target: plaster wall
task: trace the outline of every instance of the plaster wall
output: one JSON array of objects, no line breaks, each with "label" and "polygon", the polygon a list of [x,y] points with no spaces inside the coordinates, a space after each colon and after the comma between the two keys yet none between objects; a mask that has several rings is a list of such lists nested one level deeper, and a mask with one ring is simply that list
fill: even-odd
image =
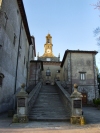
[{"label": "plaster wall", "polygon": [[[89,84],[93,85],[94,83],[94,70],[95,68],[93,66],[93,55],[92,54],[84,53],[72,53],[71,56],[71,64],[72,74],[72,78],[73,84],[75,80],[79,80],[76,82],[79,84]],[[81,72],[85,72],[86,80],[80,80],[80,74]]]},{"label": "plaster wall", "polygon": [[[64,64],[62,68],[62,75],[64,72],[65,78],[65,80],[67,87],[71,88],[73,92],[73,84],[76,83],[77,83],[79,87],[79,91],[82,93],[86,93],[87,95],[87,103],[91,103],[93,99],[94,98],[98,98],[99,95],[98,94],[97,80],[96,71],[95,54],[93,53],[75,53],[71,52],[73,53],[67,53],[67,56],[65,60]],[[81,72],[85,73],[85,80],[81,80],[80,75],[80,73],[83,73]],[[65,69],[65,73],[64,71]]]},{"label": "plaster wall", "polygon": [[[87,102],[90,103],[91,103],[94,98],[98,98],[98,91],[97,82],[96,69],[95,58],[95,54],[89,53],[72,53],[71,57],[72,75],[72,84],[77,83],[79,86],[79,91],[82,93],[86,93],[87,95]],[[85,80],[81,80],[80,78],[80,74],[81,72],[85,72]]]}]

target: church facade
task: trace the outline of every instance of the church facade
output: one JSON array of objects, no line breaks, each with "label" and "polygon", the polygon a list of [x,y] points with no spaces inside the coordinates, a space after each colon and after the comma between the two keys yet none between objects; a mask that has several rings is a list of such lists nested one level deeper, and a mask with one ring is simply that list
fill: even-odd
[{"label": "church facade", "polygon": [[55,55],[54,57],[53,50],[52,37],[49,33],[46,37],[46,43],[44,45],[44,54],[41,56],[38,55],[37,58],[37,60],[39,60],[43,61],[43,65],[42,78],[44,84],[54,84],[55,80],[60,80],[60,64],[61,66],[60,57],[60,53],[57,58]]}]

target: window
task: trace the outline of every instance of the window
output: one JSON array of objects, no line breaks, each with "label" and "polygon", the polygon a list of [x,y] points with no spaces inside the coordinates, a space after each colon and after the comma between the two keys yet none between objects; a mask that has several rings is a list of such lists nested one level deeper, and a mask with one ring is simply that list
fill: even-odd
[{"label": "window", "polygon": [[24,57],[24,66],[25,64],[25,55]]},{"label": "window", "polygon": [[2,84],[4,76],[1,72],[0,74],[0,86],[2,86]]},{"label": "window", "polygon": [[3,79],[0,75],[0,86],[2,86],[2,79]]},{"label": "window", "polygon": [[60,70],[57,70],[57,73],[60,73]]},{"label": "window", "polygon": [[26,63],[26,68],[28,68],[28,60]]},{"label": "window", "polygon": [[19,10],[17,8],[17,14],[19,14]]},{"label": "window", "polygon": [[21,49],[19,49],[19,57],[21,57]]},{"label": "window", "polygon": [[50,58],[46,58],[46,61],[51,61],[51,59]]},{"label": "window", "polygon": [[48,39],[47,42],[50,43],[50,39]]},{"label": "window", "polygon": [[46,71],[46,76],[51,76],[51,73],[49,67]]},{"label": "window", "polygon": [[7,22],[8,18],[6,12],[4,12],[5,17],[5,21],[4,26],[6,30]]},{"label": "window", "polygon": [[16,41],[16,36],[14,32],[13,44],[15,45]]},{"label": "window", "polygon": [[80,73],[80,80],[85,80],[86,79],[86,75],[85,72],[81,72],[83,73]]}]

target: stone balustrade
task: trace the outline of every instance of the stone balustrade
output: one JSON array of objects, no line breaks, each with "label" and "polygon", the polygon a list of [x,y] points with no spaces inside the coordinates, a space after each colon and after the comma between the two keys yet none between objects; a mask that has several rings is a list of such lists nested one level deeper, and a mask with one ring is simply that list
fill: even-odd
[{"label": "stone balustrade", "polygon": [[31,92],[30,94],[29,92],[28,99],[28,113],[29,113],[35,102],[40,90],[42,86],[42,82],[39,82],[34,88]]},{"label": "stone balustrade", "polygon": [[28,117],[29,113],[35,102],[41,88],[42,84],[42,82],[39,82],[34,88],[31,92],[31,93],[28,94],[25,90],[24,87],[25,89],[25,84],[22,84],[21,86],[21,90],[17,93],[16,97],[17,95],[17,114],[14,114],[12,122],[16,123],[20,123],[18,122],[23,123],[28,122]]},{"label": "stone balustrade", "polygon": [[56,83],[59,93],[64,104],[67,110],[69,109],[70,114],[71,116],[71,100],[70,95],[62,86],[60,82],[61,81],[56,81]]}]

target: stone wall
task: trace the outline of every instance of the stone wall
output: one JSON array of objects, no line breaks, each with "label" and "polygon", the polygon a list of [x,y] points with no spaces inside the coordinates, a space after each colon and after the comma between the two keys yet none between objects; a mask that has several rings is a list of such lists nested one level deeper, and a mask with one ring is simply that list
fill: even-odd
[{"label": "stone wall", "polygon": [[68,53],[67,57],[62,68],[61,67],[62,71],[62,75],[63,73],[62,80],[69,82],[70,84],[71,82],[71,55],[72,54]]},{"label": "stone wall", "polygon": [[68,110],[71,116],[71,105],[72,107],[71,103],[71,99],[69,94],[61,85],[60,81],[56,81],[57,88],[59,92],[59,94],[61,98],[63,103],[64,103],[66,110]]},{"label": "stone wall", "polygon": [[61,77],[62,85],[62,86],[65,88],[70,95],[72,92],[72,80],[71,76],[72,78],[71,64],[71,53],[68,53],[66,59],[62,68],[61,69],[61,75],[62,79]]},{"label": "stone wall", "polygon": [[[96,68],[95,57],[95,53],[89,52],[91,53],[87,52],[83,53],[84,52],[68,52],[65,61],[62,68],[62,75],[64,72],[64,82],[62,79],[63,83],[62,81],[63,86],[65,83],[66,85],[65,89],[67,86],[69,89],[73,89],[72,88],[73,84],[76,83],[79,85],[79,91],[83,93],[86,93],[87,95],[87,103],[91,103],[93,99],[94,98],[98,98],[98,94],[97,79]],[[85,73],[85,80],[81,80],[80,75],[80,73]],[[71,90],[72,93],[73,90]]]},{"label": "stone wall", "polygon": [[28,86],[33,85],[33,86],[37,84],[42,78],[42,73],[41,75],[42,67],[42,62],[40,61],[30,61],[30,68],[29,73],[29,77],[28,82],[29,80],[28,85]]},{"label": "stone wall", "polygon": [[97,91],[98,89],[91,85],[90,86],[86,85],[82,86],[81,84],[79,87],[78,85],[78,91],[82,93],[85,93],[87,96],[87,104],[92,104],[93,103],[93,99],[96,98],[98,98],[97,93]]},{"label": "stone wall", "polygon": [[[94,99],[92,98],[97,98],[98,96],[97,80],[96,71],[95,55],[96,54],[88,53],[72,53],[71,59],[72,69],[72,84],[77,83],[80,87],[80,92],[84,91],[83,90],[82,88],[84,88],[84,90],[87,94],[87,99],[88,97],[87,102],[89,103]],[[80,72],[85,72],[85,80],[80,80]]]},{"label": "stone wall", "polygon": [[[77,79],[77,83],[80,84],[84,84],[82,85],[86,84],[90,84],[93,85],[94,83],[94,70],[93,65],[94,65],[93,61],[93,57],[92,54],[88,53],[83,54],[85,53],[72,53],[71,59],[72,69],[72,80],[74,83]],[[86,77],[86,80],[82,81],[84,80],[80,80],[80,72],[85,72],[86,74],[85,73]]]},{"label": "stone wall", "polygon": [[[16,0],[3,0],[0,12],[0,45],[2,45],[1,49],[0,50],[0,73],[3,73],[4,77],[2,86],[0,88],[0,112],[3,112],[7,110],[12,108],[13,102],[13,96],[14,94],[21,85],[22,83],[26,83],[27,75],[27,65],[26,65],[28,61],[28,53],[29,45],[25,30],[23,23],[22,21],[22,27],[21,24],[21,16],[18,5]],[[15,78],[16,76],[17,58],[18,56],[18,62],[17,75],[17,79]],[[18,48],[19,44],[20,46],[19,51],[19,56],[18,53]],[[20,33],[20,26],[21,28],[21,36]],[[20,39],[20,44],[19,43],[19,37]],[[16,89],[15,86],[15,82],[16,84]],[[15,37],[15,41],[14,39]]]},{"label": "stone wall", "polygon": [[31,110],[31,109],[33,106],[37,98],[39,93],[42,86],[42,82],[38,82],[38,84],[36,85],[28,96],[28,114]]}]

